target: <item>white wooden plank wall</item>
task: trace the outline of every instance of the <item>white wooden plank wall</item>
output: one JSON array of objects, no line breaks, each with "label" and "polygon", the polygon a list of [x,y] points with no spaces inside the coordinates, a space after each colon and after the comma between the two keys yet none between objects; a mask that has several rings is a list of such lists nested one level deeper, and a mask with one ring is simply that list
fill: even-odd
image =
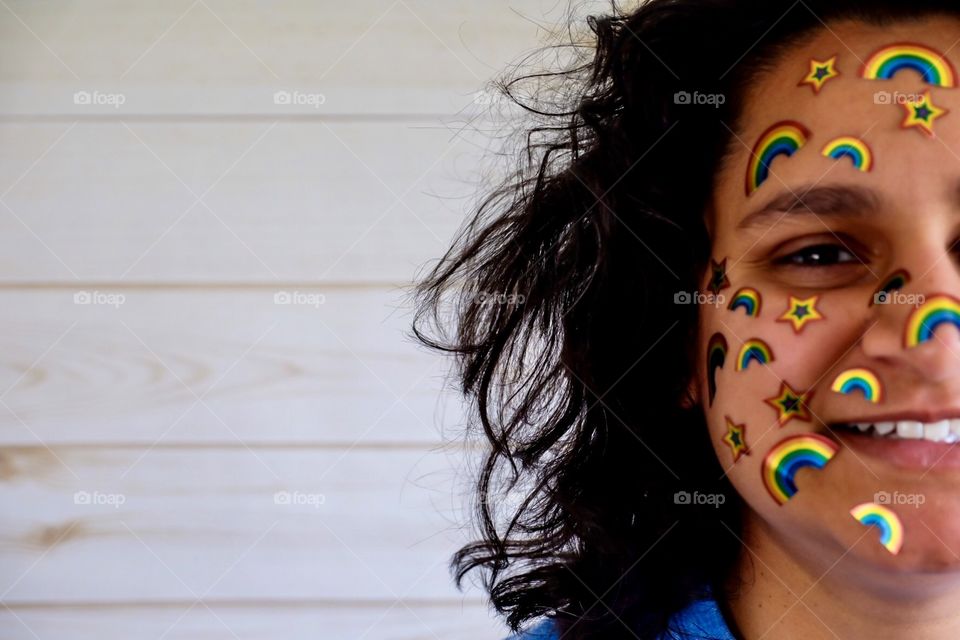
[{"label": "white wooden plank wall", "polygon": [[485,138],[476,132],[484,81],[543,39],[539,24],[563,19],[566,4],[548,0],[159,0],[5,1],[0,10],[0,525],[0,637],[11,640],[305,638],[499,638],[506,632],[488,613],[479,589],[460,594],[451,585],[446,562],[467,535],[457,527],[465,515],[465,452],[441,443],[457,439],[464,412],[452,394],[441,395],[444,364],[403,338],[410,319],[403,292],[419,265],[441,254],[475,196]]}]

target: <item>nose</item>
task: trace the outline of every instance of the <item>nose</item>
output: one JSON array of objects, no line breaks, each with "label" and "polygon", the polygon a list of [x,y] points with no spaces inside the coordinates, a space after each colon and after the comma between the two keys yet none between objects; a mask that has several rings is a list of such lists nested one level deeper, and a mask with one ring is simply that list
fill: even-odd
[{"label": "nose", "polygon": [[953,256],[944,255],[931,265],[919,265],[923,269],[911,276],[907,275],[902,287],[891,291],[885,296],[873,296],[872,313],[862,339],[862,348],[865,355],[902,369],[930,382],[941,382],[960,377],[960,274]]}]

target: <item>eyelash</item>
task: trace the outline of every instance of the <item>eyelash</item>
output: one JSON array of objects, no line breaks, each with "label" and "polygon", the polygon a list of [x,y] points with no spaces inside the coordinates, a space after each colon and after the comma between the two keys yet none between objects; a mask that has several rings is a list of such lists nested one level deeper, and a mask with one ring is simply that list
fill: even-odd
[{"label": "eyelash", "polygon": [[[834,266],[841,266],[852,263],[857,264],[862,263],[851,250],[841,244],[831,243],[817,243],[802,248],[774,260],[774,264],[790,267],[805,268],[828,268]],[[810,254],[821,254],[820,262],[813,264],[808,264],[803,262],[805,258],[814,257]],[[829,264],[823,264],[823,255],[829,251],[828,258]],[[844,258],[844,253],[848,258]]]}]

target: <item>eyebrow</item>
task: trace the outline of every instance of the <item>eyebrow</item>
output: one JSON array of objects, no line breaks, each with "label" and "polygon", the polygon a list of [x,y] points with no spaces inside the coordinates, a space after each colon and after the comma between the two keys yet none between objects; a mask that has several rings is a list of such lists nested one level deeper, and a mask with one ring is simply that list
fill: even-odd
[{"label": "eyebrow", "polygon": [[810,185],[797,188],[780,194],[761,207],[745,216],[737,225],[738,230],[770,224],[785,214],[795,213],[821,215],[842,215],[859,216],[879,210],[883,200],[874,190],[856,186],[821,186]]}]

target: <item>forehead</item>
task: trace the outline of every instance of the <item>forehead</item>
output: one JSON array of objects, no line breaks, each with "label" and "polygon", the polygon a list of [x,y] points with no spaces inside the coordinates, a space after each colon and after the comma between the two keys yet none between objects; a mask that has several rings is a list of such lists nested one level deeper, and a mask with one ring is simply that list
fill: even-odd
[{"label": "forehead", "polygon": [[[854,22],[830,23],[784,53],[770,69],[755,80],[745,96],[739,130],[732,132],[731,150],[717,176],[712,209],[720,227],[736,224],[746,213],[783,192],[816,183],[820,186],[851,184],[879,190],[898,198],[915,200],[918,195],[947,194],[947,185],[954,186],[960,173],[960,87],[951,89],[932,86],[908,68],[888,80],[874,80],[861,77],[865,62],[880,49],[896,43],[917,43],[942,54],[960,71],[960,20],[950,17],[931,17],[921,20],[877,26]],[[771,163],[771,175],[749,196],[745,185],[757,142],[773,124],[792,120],[809,130],[806,144],[790,157],[776,157]],[[948,112],[934,122],[935,137],[929,137],[918,129],[902,127],[907,111],[902,102],[930,89],[933,104]],[[851,136],[865,141],[875,160],[870,172],[856,171],[849,160],[833,160],[822,155],[823,146],[841,136]],[[817,94],[810,85],[797,86],[810,72],[812,61],[826,61],[835,56],[838,76],[825,82]]]}]

